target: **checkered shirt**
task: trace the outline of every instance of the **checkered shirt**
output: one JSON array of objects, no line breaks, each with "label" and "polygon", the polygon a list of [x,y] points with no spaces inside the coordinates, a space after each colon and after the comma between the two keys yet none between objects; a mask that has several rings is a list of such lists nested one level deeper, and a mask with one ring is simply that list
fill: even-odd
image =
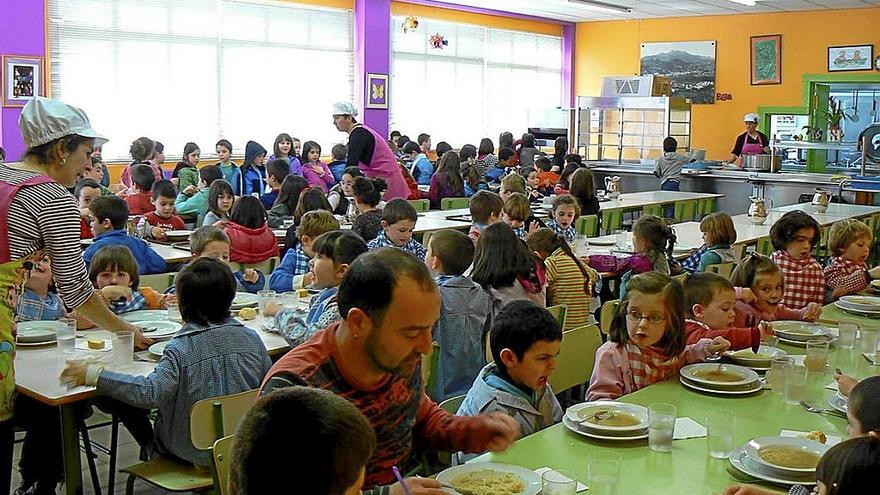
[{"label": "checkered shirt", "polygon": [[849,294],[857,293],[867,288],[869,278],[866,264],[863,263],[859,264],[852,261],[838,257],[834,257],[824,269],[824,274],[826,281],[827,287],[832,290],[842,287],[846,288]]},{"label": "checkered shirt", "polygon": [[409,252],[413,254],[423,261],[426,259],[427,251],[416,239],[411,239],[402,246],[398,246],[392,243],[387,237],[383,231],[378,234],[377,237],[370,241],[367,246],[369,250],[374,250],[383,247],[395,247]]},{"label": "checkered shirt", "polygon": [[702,256],[710,249],[704,243],[700,248],[685,260],[681,264],[681,268],[689,272],[694,272],[698,270]]},{"label": "checkered shirt", "polygon": [[547,223],[547,227],[553,230],[556,234],[564,236],[565,240],[568,242],[573,242],[576,235],[576,231],[573,225],[571,225],[567,228],[563,229],[555,220],[553,220]]},{"label": "checkered shirt", "polygon": [[780,268],[783,274],[785,287],[782,304],[793,309],[800,309],[812,302],[823,305],[826,282],[822,267],[814,258],[810,257],[805,260],[794,260],[785,250],[777,250],[771,256],[773,262]]},{"label": "checkered shirt", "polygon": [[49,292],[44,298],[40,296],[30,289],[25,289],[20,298],[15,313],[16,321],[40,321],[57,320],[67,315],[57,294]]}]

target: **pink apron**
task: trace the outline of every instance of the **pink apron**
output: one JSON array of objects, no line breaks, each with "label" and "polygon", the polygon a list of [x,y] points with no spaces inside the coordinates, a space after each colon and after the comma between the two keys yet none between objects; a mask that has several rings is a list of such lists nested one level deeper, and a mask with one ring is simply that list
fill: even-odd
[{"label": "pink apron", "polygon": [[741,155],[751,155],[764,154],[764,144],[760,134],[757,134],[758,143],[747,143],[749,137],[747,131],[744,135],[743,148],[742,146]]},{"label": "pink apron", "polygon": [[14,310],[17,305],[20,294],[34,264],[43,258],[42,250],[16,260],[11,259],[8,231],[8,214],[13,197],[21,188],[55,181],[49,176],[37,176],[18,184],[10,184],[0,180],[0,422],[12,418],[12,397],[15,387],[13,362],[15,353],[16,335],[14,319]]},{"label": "pink apron", "polygon": [[409,190],[404,179],[396,158],[384,138],[375,131],[366,126],[360,125],[366,130],[370,132],[374,137],[375,141],[374,151],[372,156],[371,163],[367,164],[360,162],[359,167],[364,173],[366,177],[371,178],[382,177],[386,182],[388,187],[384,194],[384,200],[388,201],[392,199],[399,198],[406,199],[409,194]]}]

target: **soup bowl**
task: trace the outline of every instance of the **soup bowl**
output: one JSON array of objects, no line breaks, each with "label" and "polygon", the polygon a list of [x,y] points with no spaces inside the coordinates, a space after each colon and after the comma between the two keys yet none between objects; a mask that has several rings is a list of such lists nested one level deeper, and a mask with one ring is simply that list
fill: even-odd
[{"label": "soup bowl", "polygon": [[855,295],[851,295],[849,296],[844,296],[839,299],[840,302],[852,308],[864,311],[870,311],[875,312],[880,311],[880,297]]},{"label": "soup bowl", "polygon": [[829,329],[823,326],[813,323],[798,321],[776,321],[772,323],[772,329],[779,337],[790,340],[797,341],[806,341],[824,337],[828,338],[832,335]]},{"label": "soup bowl", "polygon": [[713,388],[736,387],[753,383],[759,379],[759,376],[751,369],[741,366],[729,364],[699,363],[682,367],[679,374],[692,382]]},{"label": "soup bowl", "polygon": [[824,444],[804,438],[786,437],[759,437],[751,440],[745,445],[746,453],[750,458],[763,467],[777,473],[803,475],[814,473],[819,460],[830,447]]},{"label": "soup bowl", "polygon": [[[566,410],[566,417],[580,427],[598,434],[613,436],[626,436],[638,434],[646,430],[649,425],[647,408],[639,405],[612,401],[594,401],[573,405]],[[628,424],[614,425],[615,420],[621,420]]]},{"label": "soup bowl", "polygon": [[735,363],[740,365],[763,368],[769,368],[771,361],[774,357],[780,357],[788,355],[785,351],[775,347],[761,345],[758,350],[757,354],[750,349],[743,349],[735,351],[726,351],[725,356]]}]

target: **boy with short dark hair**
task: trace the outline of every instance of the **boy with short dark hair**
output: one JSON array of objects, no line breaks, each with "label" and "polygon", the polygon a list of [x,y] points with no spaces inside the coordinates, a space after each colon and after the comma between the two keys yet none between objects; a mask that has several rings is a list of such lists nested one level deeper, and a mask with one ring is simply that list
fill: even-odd
[{"label": "boy with short dark hair", "polygon": [[486,172],[486,178],[488,181],[498,183],[502,177],[511,172],[511,170],[515,165],[515,152],[513,149],[505,147],[500,149],[498,153],[498,162],[494,168]]},{"label": "boy with short dark hair", "polygon": [[435,170],[434,164],[428,157],[420,145],[413,142],[408,142],[404,147],[404,153],[408,156],[411,161],[410,166],[410,173],[415,181],[420,185],[429,185]]},{"label": "boy with short dark hair", "polygon": [[341,182],[343,173],[347,165],[347,146],[338,142],[331,149],[331,155],[333,160],[328,164],[328,166],[332,173],[337,183]]},{"label": "boy with short dark hair", "polygon": [[677,153],[678,143],[676,139],[670,136],[665,138],[663,142],[664,155],[657,159],[653,173],[660,181],[660,189],[670,191],[679,191],[680,187],[681,172],[684,165],[688,163],[689,159]]},{"label": "boy with short dark hair", "polygon": [[[514,300],[504,306],[492,325],[489,343],[494,362],[484,366],[456,414],[462,416],[475,416],[497,411],[506,412],[519,423],[523,438],[561,421],[563,413],[549,383],[549,378],[555,368],[562,338],[562,331],[556,319],[546,309],[526,300]],[[465,457],[458,452],[457,458],[462,461]]]},{"label": "boy with short dark hair", "polygon": [[729,341],[731,350],[750,349],[757,353],[763,334],[773,333],[770,325],[763,321],[751,328],[734,328],[736,300],[734,286],[728,279],[712,272],[698,272],[689,275],[683,286],[686,318],[685,330],[688,344],[694,344],[704,337],[710,339],[720,336]]},{"label": "boy with short dark hair", "polygon": [[266,168],[267,174],[266,185],[270,188],[269,192],[261,195],[260,199],[267,211],[271,209],[278,196],[283,181],[290,173],[290,167],[288,163],[285,159],[278,159],[270,161]]},{"label": "boy with short dark hair", "polygon": [[[229,486],[230,492],[239,495],[261,495],[276,492],[291,479],[297,479],[297,491],[314,495],[334,495],[360,493],[365,467],[376,446],[376,438],[372,426],[352,403],[328,390],[303,386],[296,386],[279,390],[260,399],[247,414],[238,428],[231,453]],[[290,445],[310,445],[309,449],[290,449]],[[277,454],[286,451],[288,455]]]},{"label": "boy with short dark hair", "polygon": [[89,209],[90,203],[95,199],[102,196],[100,184],[95,180],[88,178],[82,178],[78,180],[74,190],[74,195],[77,200],[80,211],[81,228],[80,235],[80,239],[89,239],[94,237],[90,224],[91,220]]},{"label": "boy with short dark hair", "polygon": [[136,192],[127,194],[125,200],[128,206],[130,215],[141,215],[153,211],[154,207],[152,203],[151,192],[152,187],[155,180],[155,176],[151,168],[147,165],[142,164],[138,164],[131,167],[131,178]]},{"label": "boy with short dark hair", "polygon": [[394,247],[408,251],[424,261],[427,253],[423,245],[413,238],[413,233],[418,217],[416,210],[406,199],[396,198],[388,202],[383,209],[381,224],[382,230],[376,237],[368,243],[368,249],[372,250],[384,247]]},{"label": "boy with short dark hair", "polygon": [[472,196],[469,205],[469,209],[472,220],[472,225],[467,235],[476,243],[483,230],[492,224],[500,222],[504,203],[503,199],[496,193],[484,190],[485,191],[479,191]]},{"label": "boy with short dark hair", "polygon": [[[184,326],[168,344],[155,370],[146,377],[126,374],[104,368],[102,364],[70,362],[62,373],[62,379],[77,385],[93,386],[104,395],[142,409],[159,408],[154,441],[159,451],[199,466],[207,466],[211,464],[210,452],[195,449],[190,440],[190,410],[198,400],[248,391],[258,387],[272,364],[261,338],[253,331],[230,317],[230,308],[236,292],[236,282],[228,266],[217,260],[202,257],[187,266],[177,275],[175,283],[177,297]],[[224,380],[216,379],[216,369],[224,369]]]},{"label": "boy with short dark hair", "polygon": [[535,168],[539,170],[539,189],[542,193],[547,194],[551,193],[560,179],[560,174],[552,170],[552,164],[550,159],[545,156],[542,156],[535,159]]},{"label": "boy with short dark hair", "polygon": [[543,226],[543,223],[532,214],[528,197],[521,193],[511,193],[505,201],[502,213],[502,220],[509,225],[520,239],[525,240],[531,232]]},{"label": "boy with short dark hair", "polygon": [[214,181],[223,177],[223,173],[219,166],[213,165],[208,165],[199,169],[199,182],[198,186],[187,186],[184,190],[179,193],[175,202],[175,206],[179,215],[196,215],[196,225],[201,225],[208,210],[209,205],[208,198],[210,187]]},{"label": "boy with short dark hair", "polygon": [[466,393],[485,364],[484,337],[492,308],[492,299],[482,287],[463,275],[473,262],[475,248],[469,237],[462,232],[449,229],[434,233],[429,240],[426,258],[426,264],[434,276],[440,291],[442,303],[440,317],[434,327],[433,338],[440,346],[434,390],[428,390],[429,395],[438,402],[448,398]]},{"label": "boy with short dark hair", "polygon": [[138,264],[139,271],[141,275],[167,272],[167,267],[163,258],[150,248],[148,244],[139,238],[128,235],[126,228],[129,214],[127,205],[125,201],[115,196],[104,196],[93,199],[89,206],[91,225],[95,240],[83,253],[83,257],[87,265],[91,262],[92,257],[104,246],[113,245],[123,245],[129,248]]},{"label": "boy with short dark hair", "polygon": [[180,217],[174,214],[176,194],[172,181],[167,180],[155,181],[152,187],[151,193],[154,210],[144,215],[138,225],[138,233],[140,237],[150,239],[166,239],[166,231],[185,229],[185,223]]}]

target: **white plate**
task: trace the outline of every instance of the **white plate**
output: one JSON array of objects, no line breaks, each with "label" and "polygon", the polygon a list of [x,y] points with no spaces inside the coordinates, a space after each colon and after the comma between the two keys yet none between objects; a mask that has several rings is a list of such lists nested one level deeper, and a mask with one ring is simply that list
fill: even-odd
[{"label": "white plate", "polygon": [[836,307],[847,313],[853,314],[858,316],[862,316],[870,318],[880,318],[880,311],[866,311],[855,308],[840,302],[841,301],[835,301],[834,304]]},{"label": "white plate", "polygon": [[36,344],[43,345],[55,342],[58,328],[66,326],[58,321],[53,321],[35,321],[19,322],[16,324],[17,334],[17,344]]},{"label": "white plate", "polygon": [[818,324],[800,321],[774,321],[771,324],[773,330],[778,337],[788,340],[799,341],[805,341],[826,336],[831,334],[830,330],[826,327]]},{"label": "white plate", "polygon": [[616,239],[590,238],[587,241],[589,245],[600,246],[613,246],[617,243]]},{"label": "white plate", "polygon": [[[617,436],[632,434],[638,432],[642,432],[648,428],[648,409],[640,405],[609,401],[600,401],[588,402],[574,405],[568,408],[565,413],[566,417],[574,423],[579,425],[581,429],[592,431],[601,434],[613,434]],[[633,416],[641,422],[632,426],[607,426],[590,423],[583,419],[579,413],[587,409],[595,411],[604,410],[625,412]]]},{"label": "white plate", "polygon": [[179,238],[188,237],[192,234],[193,230],[169,230],[165,232],[166,237],[171,238]]},{"label": "white plate", "polygon": [[880,280],[872,280],[870,284],[871,287],[876,290],[880,291]]},{"label": "white plate", "polygon": [[164,341],[153,344],[147,350],[153,355],[161,358],[164,353],[166,347],[170,341]]},{"label": "white plate", "polygon": [[[762,471],[760,465],[752,461],[746,452],[745,448],[739,448],[729,455],[729,462],[738,470],[743,473],[752,477],[773,483],[788,485],[793,485],[798,484],[806,486],[816,486],[815,477],[806,477],[794,480],[788,479],[784,479],[769,475]],[[796,476],[793,478],[800,478]]]},{"label": "white plate", "polygon": [[846,415],[848,411],[848,400],[842,396],[838,393],[833,395],[829,397],[828,402],[831,407],[836,410]]},{"label": "white plate", "polygon": [[730,389],[726,390],[722,389],[715,389],[707,388],[697,383],[691,382],[683,377],[680,377],[680,381],[685,387],[697,391],[717,395],[746,395],[753,394],[762,390],[764,385],[759,381],[743,389]]},{"label": "white plate", "polygon": [[523,481],[526,486],[524,491],[520,492],[521,495],[537,495],[541,490],[541,477],[535,472],[519,466],[489,462],[471,463],[451,467],[441,472],[437,475],[436,480],[442,483],[446,483],[452,485],[452,481],[460,476],[473,472],[489,470],[501,473],[511,473],[517,476]]},{"label": "white plate", "polygon": [[772,358],[776,357],[787,356],[786,352],[778,348],[762,345],[758,349],[759,354],[769,355],[768,358],[759,357],[750,349],[743,349],[736,351],[727,351],[723,354],[729,359],[735,363],[753,369],[757,368],[762,369],[769,369]]},{"label": "white plate", "polygon": [[[753,371],[742,366],[727,364],[702,363],[687,365],[680,369],[680,375],[692,382],[701,386],[717,389],[721,388],[726,389],[748,385],[760,380],[759,376]],[[715,370],[736,374],[742,377],[739,381],[731,382],[725,382],[717,381],[697,376],[696,373],[702,371],[712,371]]]},{"label": "white plate", "polygon": [[173,321],[165,320],[157,320],[155,321],[138,321],[137,326],[144,328],[156,328],[152,331],[144,331],[145,337],[152,339],[165,338],[174,336],[182,327],[181,324]]},{"label": "white plate", "polygon": [[118,316],[122,319],[134,323],[148,321],[146,322],[168,320],[168,314],[167,310],[140,310],[124,313]]},{"label": "white plate", "polygon": [[247,307],[254,307],[258,305],[258,295],[245,292],[237,292],[231,306],[231,310],[236,310],[241,309]]},{"label": "white plate", "polygon": [[855,295],[853,295],[840,297],[839,301],[845,305],[855,309],[874,312],[880,312],[880,297]]},{"label": "white plate", "polygon": [[598,434],[579,428],[578,424],[574,423],[564,416],[562,421],[565,427],[571,431],[579,435],[594,439],[612,441],[625,441],[642,440],[648,438],[648,433],[646,432],[642,434],[631,436],[610,436]]},{"label": "white plate", "polygon": [[[780,337],[778,342],[797,347],[806,347],[807,341],[792,340]],[[834,335],[827,335],[826,338],[830,344],[828,345],[833,345],[838,339],[838,337]]]},{"label": "white plate", "polygon": [[816,468],[794,468],[773,464],[761,458],[759,454],[760,450],[773,446],[784,447],[792,447],[802,451],[809,452],[821,457],[830,447],[824,444],[804,438],[798,437],[789,437],[767,436],[752,439],[748,441],[744,447],[750,460],[771,470],[766,472],[780,475],[803,476],[807,476],[815,472]]}]

